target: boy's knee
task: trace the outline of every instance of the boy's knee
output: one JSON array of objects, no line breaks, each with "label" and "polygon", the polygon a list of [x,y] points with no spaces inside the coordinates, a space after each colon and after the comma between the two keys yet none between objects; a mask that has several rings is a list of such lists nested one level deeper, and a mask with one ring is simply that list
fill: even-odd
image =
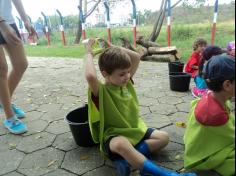
[{"label": "boy's knee", "polygon": [[8,66],[5,64],[0,64],[0,79],[2,79],[7,78],[8,74]]},{"label": "boy's knee", "polygon": [[162,143],[164,147],[167,146],[170,140],[169,134],[166,132],[162,131],[160,138]]},{"label": "boy's knee", "polygon": [[117,137],[113,139],[110,144],[111,151],[114,152],[119,153],[119,154],[124,152],[126,149],[128,144],[128,140],[124,137]]}]

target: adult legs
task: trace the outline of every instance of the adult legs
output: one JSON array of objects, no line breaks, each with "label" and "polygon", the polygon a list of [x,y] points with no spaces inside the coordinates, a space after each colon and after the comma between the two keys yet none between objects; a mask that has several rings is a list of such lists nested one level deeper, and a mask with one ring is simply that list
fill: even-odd
[{"label": "adult legs", "polygon": [[28,64],[23,46],[22,44],[20,45],[6,45],[5,48],[7,51],[11,61],[12,65],[12,70],[8,78],[8,84],[11,98],[15,90],[23,76],[23,75],[26,70],[28,66]]},{"label": "adult legs", "polygon": [[22,118],[26,115],[25,114],[22,110],[14,105],[11,104],[11,99],[14,92],[14,91],[19,83],[27,67],[27,62],[23,47],[23,45],[14,45],[8,44],[3,46],[5,47],[5,48],[8,53],[9,56],[12,64],[12,70],[8,78],[8,68],[5,55],[4,56],[4,51],[2,46],[0,46],[0,100],[3,108],[6,115],[6,119],[3,123],[4,125],[11,133],[16,134],[21,134],[26,132],[27,128],[25,124],[18,119],[18,118]]},{"label": "adult legs", "polygon": [[7,118],[8,119],[12,118],[14,115],[14,114],[11,107],[11,95],[8,84],[8,68],[7,64],[6,59],[3,48],[4,47],[0,46],[0,91],[0,100]]}]

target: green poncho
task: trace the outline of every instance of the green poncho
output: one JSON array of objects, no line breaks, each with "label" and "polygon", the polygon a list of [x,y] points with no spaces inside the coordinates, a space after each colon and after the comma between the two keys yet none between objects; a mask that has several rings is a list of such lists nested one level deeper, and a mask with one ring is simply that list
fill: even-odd
[{"label": "green poncho", "polygon": [[[227,112],[229,119],[224,125],[214,126],[209,126],[201,124],[196,118],[195,114],[195,110],[198,104],[199,100],[194,100],[192,103],[192,107],[188,121],[187,127],[184,138],[185,146],[185,153],[184,164],[186,169],[191,170],[214,170],[224,176],[233,176],[235,172],[235,119],[234,114],[231,113],[229,109],[229,105],[226,105]],[[206,106],[203,113],[206,114],[210,108]],[[209,103],[209,107],[213,104]]]},{"label": "green poncho", "polygon": [[144,136],[147,130],[146,125],[140,117],[139,112],[139,107],[137,97],[135,91],[131,82],[129,82],[126,87],[121,87],[104,85],[99,82],[99,111],[97,108],[92,99],[92,94],[90,89],[89,92],[88,100],[89,110],[89,120],[90,128],[94,142],[99,143],[102,151],[104,151],[104,144],[110,137],[117,136],[124,136],[130,141],[132,145],[137,145]]}]

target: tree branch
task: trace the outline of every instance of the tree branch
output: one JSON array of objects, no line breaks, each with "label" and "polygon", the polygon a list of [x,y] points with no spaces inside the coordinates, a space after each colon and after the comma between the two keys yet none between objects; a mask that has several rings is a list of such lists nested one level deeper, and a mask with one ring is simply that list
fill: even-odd
[{"label": "tree branch", "polygon": [[86,18],[92,14],[97,7],[98,5],[101,1],[102,0],[98,0],[94,6],[89,10],[89,13],[88,11],[85,15],[84,13],[84,18]]}]

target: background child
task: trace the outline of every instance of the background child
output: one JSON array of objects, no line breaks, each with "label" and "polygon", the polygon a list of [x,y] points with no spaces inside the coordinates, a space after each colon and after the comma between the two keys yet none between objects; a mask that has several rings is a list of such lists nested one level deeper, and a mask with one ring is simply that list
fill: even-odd
[{"label": "background child", "polygon": [[[31,25],[26,14],[22,4],[21,0],[0,0],[0,109],[3,108],[6,116],[6,119],[3,124],[10,132],[15,134],[19,134],[23,133],[27,131],[26,125],[18,119],[24,117],[25,115],[24,111],[19,108],[11,103],[11,99],[15,90],[21,79],[26,69],[28,64],[20,37],[20,35],[14,20],[12,13],[12,2],[13,2],[22,19],[27,30],[30,36],[37,35],[34,29]],[[7,51],[11,61],[12,65],[12,71],[8,77],[8,68],[3,48]]]},{"label": "background child", "polygon": [[206,63],[212,56],[219,55],[224,53],[222,49],[220,47],[216,46],[209,46],[203,51],[201,60],[200,61],[199,67],[198,74],[194,79],[195,85],[197,85],[193,87],[191,91],[192,91],[192,95],[195,97],[200,97],[208,91],[208,88],[205,81],[202,76],[203,76],[202,73],[203,68]]},{"label": "background child", "polygon": [[[99,58],[99,66],[102,76],[106,79],[104,84],[99,81],[96,74],[96,70],[93,63],[93,57],[92,46],[95,40],[89,40],[86,46],[88,56],[85,62],[85,74],[89,87],[89,98],[88,102],[89,108],[89,117],[90,127],[94,141],[100,144],[101,149],[115,164],[118,170],[118,176],[130,176],[130,165],[135,169],[139,169],[142,175],[150,174],[156,176],[160,175],[165,176],[175,176],[180,175],[159,167],[149,159],[150,153],[159,151],[165,147],[169,142],[169,138],[167,133],[155,129],[147,128],[140,116],[138,102],[135,90],[131,81],[138,67],[141,56],[135,52],[122,48],[112,46],[102,53]],[[195,174],[186,174],[190,176]]]},{"label": "background child", "polygon": [[227,54],[232,57],[235,58],[235,41],[232,41],[228,43],[227,48]]},{"label": "background child", "polygon": [[201,171],[206,170],[213,170],[224,176],[231,176],[235,175],[235,117],[230,108],[230,99],[235,96],[235,61],[225,55],[219,55],[211,58],[206,65],[203,73],[207,83],[208,88],[211,90],[199,100],[199,99],[193,101],[184,138],[185,150],[184,165],[187,170],[197,170]]},{"label": "background child", "polygon": [[193,78],[197,75],[199,67],[200,60],[202,55],[202,53],[207,45],[207,41],[201,38],[200,38],[196,40],[193,45],[193,52],[191,56],[187,62],[187,63],[185,67],[185,71],[186,73],[190,73],[192,75],[192,79]]}]

